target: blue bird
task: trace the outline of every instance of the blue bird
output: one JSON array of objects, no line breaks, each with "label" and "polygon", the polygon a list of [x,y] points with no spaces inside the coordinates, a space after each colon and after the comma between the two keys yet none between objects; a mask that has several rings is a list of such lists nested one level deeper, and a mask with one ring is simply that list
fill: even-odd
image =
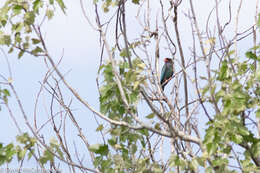
[{"label": "blue bird", "polygon": [[164,60],[165,64],[163,66],[161,73],[160,82],[162,89],[163,91],[164,89],[164,88],[169,81],[169,79],[172,77],[173,73],[173,63],[172,59],[168,58],[165,58]]}]

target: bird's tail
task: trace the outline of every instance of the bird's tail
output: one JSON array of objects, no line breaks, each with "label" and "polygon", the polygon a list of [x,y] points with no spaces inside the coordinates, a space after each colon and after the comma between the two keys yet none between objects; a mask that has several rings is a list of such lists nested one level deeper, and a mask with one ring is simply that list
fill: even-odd
[{"label": "bird's tail", "polygon": [[164,83],[163,85],[161,85],[163,91],[164,91],[165,85]]}]

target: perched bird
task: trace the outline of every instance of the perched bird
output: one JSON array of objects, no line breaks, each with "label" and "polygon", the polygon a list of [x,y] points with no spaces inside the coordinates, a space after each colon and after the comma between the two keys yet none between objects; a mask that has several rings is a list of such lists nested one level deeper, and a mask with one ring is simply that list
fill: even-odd
[{"label": "perched bird", "polygon": [[170,77],[171,78],[173,74],[173,63],[172,59],[168,58],[165,58],[164,60],[165,64],[163,66],[161,73],[160,83],[162,88],[163,91],[164,89],[164,88],[169,81]]}]

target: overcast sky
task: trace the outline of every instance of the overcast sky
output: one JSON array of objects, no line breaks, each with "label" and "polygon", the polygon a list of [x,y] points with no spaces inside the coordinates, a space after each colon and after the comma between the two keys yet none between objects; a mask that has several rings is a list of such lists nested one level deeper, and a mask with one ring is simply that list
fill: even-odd
[{"label": "overcast sky", "polygon": [[[62,72],[69,72],[66,76],[67,81],[95,108],[99,110],[98,94],[96,84],[96,79],[99,63],[100,51],[98,33],[91,28],[83,17],[81,10],[79,0],[64,0],[67,7],[67,14],[66,16],[58,10],[53,20],[44,24],[43,32],[45,36],[50,54],[57,60],[61,57],[64,49],[64,56],[61,65]],[[13,83],[22,101],[28,116],[32,117],[34,109],[34,105],[37,93],[40,87],[39,83],[44,77],[46,70],[42,57],[32,57],[28,55],[24,55],[19,61],[15,54],[7,55],[10,62],[12,71]],[[78,119],[87,137],[91,140],[91,144],[102,141],[95,132],[97,126],[93,118],[93,114],[85,108],[79,103],[73,104],[73,108]],[[7,143],[13,141],[18,132],[4,106],[0,114],[0,141]],[[241,29],[248,28],[254,22],[255,8],[255,0],[247,1],[242,2],[247,4],[242,6],[239,25]],[[209,1],[194,0],[195,8],[199,18],[200,26],[205,26],[205,19],[208,15],[210,8],[214,2],[210,3]],[[129,14],[129,20],[127,24],[129,33],[138,36],[137,23],[135,19],[134,5],[131,5],[132,14]],[[189,24],[188,20],[179,20],[180,31],[182,34],[184,43],[190,43],[190,33],[185,33],[185,29]],[[47,112],[44,111],[46,108],[49,112],[48,101],[48,94],[41,96],[40,108],[39,117],[47,117]],[[18,108],[17,108],[13,98],[10,98],[10,104],[20,125],[25,129],[24,122]],[[5,60],[1,53],[0,58],[0,74],[8,74]],[[223,16],[223,20],[227,20],[228,16],[228,8],[220,11]],[[181,8],[182,16],[188,8],[184,0]],[[87,9],[90,13],[93,7],[88,4]],[[240,0],[232,0],[232,4],[237,4]],[[72,135],[74,133],[74,141],[76,132],[71,131]],[[152,9],[157,9],[157,7],[152,7]],[[72,95],[68,93],[68,96]]]}]

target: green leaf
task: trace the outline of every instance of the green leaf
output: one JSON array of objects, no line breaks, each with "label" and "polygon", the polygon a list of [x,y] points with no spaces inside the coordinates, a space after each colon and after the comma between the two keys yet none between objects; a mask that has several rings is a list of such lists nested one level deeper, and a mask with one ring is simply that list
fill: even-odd
[{"label": "green leaf", "polygon": [[131,146],[131,153],[134,154],[136,153],[137,149],[137,145],[133,144]]},{"label": "green leaf", "polygon": [[250,59],[257,60],[258,60],[257,56],[251,51],[247,51],[249,52],[246,52],[246,57]]},{"label": "green leaf", "polygon": [[243,126],[242,126],[238,128],[239,133],[244,136],[246,136],[250,135],[250,132],[247,130],[249,129],[247,129]]},{"label": "green leaf", "polygon": [[21,43],[22,41],[21,35],[20,32],[16,32],[18,33],[15,33],[15,43]]},{"label": "green leaf", "polygon": [[96,144],[92,145],[89,147],[89,150],[97,154],[103,155],[107,155],[109,151],[108,149],[108,145]]},{"label": "green leaf", "polygon": [[203,167],[204,167],[206,163],[205,159],[206,160],[205,158],[201,157],[196,157],[196,159],[199,165]]},{"label": "green leaf", "polygon": [[101,131],[105,128],[104,127],[102,124],[98,126],[96,130],[97,131]]},{"label": "green leaf", "polygon": [[23,23],[15,23],[17,24],[13,24],[12,27],[12,31],[15,31],[17,33],[21,31],[24,25]]},{"label": "green leaf", "polygon": [[228,56],[230,56],[234,54],[235,54],[235,50],[230,50],[232,51],[228,52]]},{"label": "green leaf", "polygon": [[5,94],[3,95],[10,96],[10,92],[6,89],[4,89],[1,91]]},{"label": "green leaf", "polygon": [[58,3],[64,14],[66,14],[65,10],[66,8],[65,4],[64,4],[63,0],[56,0],[57,4]]},{"label": "green leaf", "polygon": [[122,49],[121,53],[120,51],[120,56],[123,57],[127,57],[127,53],[129,53],[128,54],[131,58],[131,53],[128,49],[128,52],[127,51],[127,49]]},{"label": "green leaf", "polygon": [[179,156],[174,155],[170,157],[169,163],[169,167],[171,167],[180,166],[182,170],[185,166],[186,162],[179,157]]},{"label": "green leaf", "polygon": [[205,171],[207,173],[214,173],[215,171],[214,172],[212,167],[207,167]]},{"label": "green leaf", "polygon": [[18,151],[17,155],[18,161],[22,160],[24,158],[27,151],[28,150],[24,149],[22,151],[22,149]]},{"label": "green leaf", "polygon": [[200,76],[200,79],[204,80],[208,80],[208,78],[204,76]]},{"label": "green leaf", "polygon": [[24,51],[22,50],[21,50],[18,55],[18,59],[19,59],[24,55]]},{"label": "green leaf", "polygon": [[230,154],[230,153],[232,149],[232,147],[230,146],[228,146],[223,149],[223,153]]},{"label": "green leaf", "polygon": [[51,10],[47,9],[46,11],[46,15],[48,19],[48,20],[53,19],[51,18],[55,15],[54,14],[53,10]]},{"label": "green leaf", "polygon": [[32,31],[32,30],[31,26],[27,24],[26,26],[25,24],[25,32],[27,33],[31,33]]},{"label": "green leaf", "polygon": [[252,145],[252,151],[255,157],[259,157],[260,155],[260,141],[257,142]]},{"label": "green leaf", "polygon": [[227,165],[228,164],[228,160],[225,158],[218,158],[212,161],[213,166],[218,166]]},{"label": "green leaf", "polygon": [[206,145],[208,153],[211,155],[216,152],[217,148],[218,148],[217,143],[209,143]]},{"label": "green leaf", "polygon": [[36,140],[36,139],[29,136],[28,133],[23,133],[22,135],[16,136],[16,140],[20,143],[25,145],[27,148],[27,149],[33,146],[34,144],[35,146]]},{"label": "green leaf", "polygon": [[161,130],[160,123],[156,123],[154,128],[158,130]]},{"label": "green leaf", "polygon": [[39,160],[42,165],[46,164],[49,160],[50,161],[53,162],[54,158],[53,154],[51,153],[47,150],[45,150],[43,155],[42,158],[41,156]]},{"label": "green leaf", "polygon": [[48,160],[46,157],[41,157],[39,160],[42,165],[46,164]]},{"label": "green leaf", "polygon": [[243,137],[241,135],[235,134],[231,134],[230,136],[232,141],[238,144],[241,144],[243,141]]},{"label": "green leaf", "polygon": [[28,154],[28,160],[30,160],[34,153],[34,149],[30,150],[30,152]]},{"label": "green leaf", "polygon": [[259,108],[256,112],[256,117],[259,118],[260,118],[260,110]]},{"label": "green leaf", "polygon": [[121,132],[122,132],[122,128],[114,128],[116,129],[112,129],[110,133],[115,136],[120,136]]},{"label": "green leaf", "polygon": [[101,145],[98,151],[96,152],[99,154],[103,155],[107,155],[109,151],[108,149],[108,145]]},{"label": "green leaf", "polygon": [[34,24],[35,19],[35,15],[34,12],[30,11],[32,12],[26,12],[24,16],[24,21],[27,25],[31,25]]},{"label": "green leaf", "polygon": [[26,36],[25,38],[26,42],[29,42],[30,38],[30,36]]},{"label": "green leaf", "polygon": [[100,66],[98,70],[98,72],[99,74],[101,70],[107,66],[105,65],[104,64]]},{"label": "green leaf", "polygon": [[11,44],[11,39],[10,35],[0,35],[0,43],[1,45],[5,45],[10,46]]},{"label": "green leaf", "polygon": [[214,136],[215,130],[211,125],[206,131],[206,134],[203,142],[206,144],[208,143],[212,143],[214,139],[215,134]]},{"label": "green leaf", "polygon": [[138,80],[134,82],[133,90],[134,88],[134,90],[137,89],[138,85],[139,86],[141,82],[142,81]]},{"label": "green leaf", "polygon": [[50,142],[50,146],[54,147],[52,146],[58,146],[59,145],[57,140],[53,137],[51,137]]},{"label": "green leaf", "polygon": [[227,60],[223,60],[225,61],[222,61],[222,63],[219,74],[217,78],[218,80],[222,81],[227,78],[227,74],[228,66]]},{"label": "green leaf", "polygon": [[133,0],[131,1],[135,4],[139,4],[139,0]]},{"label": "green leaf", "polygon": [[33,10],[38,13],[40,6],[41,8],[43,4],[41,0],[35,0],[33,3]]},{"label": "green leaf", "polygon": [[13,14],[16,15],[20,14],[22,9],[24,8],[20,5],[14,5],[13,10]]},{"label": "green leaf", "polygon": [[32,54],[36,56],[39,54],[37,53],[41,53],[44,52],[43,49],[38,46],[30,52],[32,53]]},{"label": "green leaf", "polygon": [[5,27],[7,23],[7,21],[5,20],[1,20],[0,22],[3,27]]},{"label": "green leaf", "polygon": [[108,139],[108,143],[112,146],[114,146],[116,143],[116,137],[112,136],[112,138],[110,139]]},{"label": "green leaf", "polygon": [[30,43],[26,42],[25,43],[24,42],[22,46],[24,50],[28,49],[29,48],[29,44]]},{"label": "green leaf", "polygon": [[138,131],[143,135],[148,136],[149,136],[149,131],[146,129],[142,129]]},{"label": "green leaf", "polygon": [[57,140],[57,138],[56,140],[53,136],[50,140],[50,146],[53,152],[54,150],[57,154],[58,152],[58,154],[62,159],[63,157],[63,153],[60,148],[60,146]]},{"label": "green leaf", "polygon": [[[13,159],[13,155],[16,154],[16,151],[13,144],[11,143],[7,145],[3,148],[4,150],[5,151],[1,154],[4,154],[5,160],[5,162],[9,162],[8,163]],[[0,150],[1,152],[1,148]]]},{"label": "green leaf", "polygon": [[155,114],[153,113],[150,114],[145,117],[148,119],[153,119],[155,116]]},{"label": "green leaf", "polygon": [[32,38],[32,42],[33,44],[37,44],[41,42],[39,39],[36,39]]}]

